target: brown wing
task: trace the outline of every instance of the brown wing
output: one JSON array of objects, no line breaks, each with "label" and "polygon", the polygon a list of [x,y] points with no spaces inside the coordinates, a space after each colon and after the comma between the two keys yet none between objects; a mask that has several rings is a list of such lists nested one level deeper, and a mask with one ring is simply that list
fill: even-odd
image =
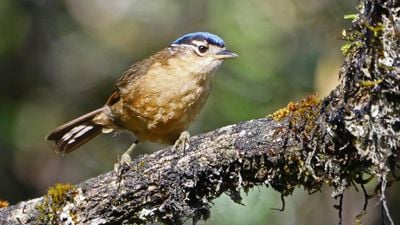
[{"label": "brown wing", "polygon": [[148,60],[144,60],[134,64],[125,72],[123,74],[117,81],[115,87],[116,91],[120,94],[124,92],[124,89],[128,88],[128,87],[130,83],[135,81],[139,76],[146,73],[148,69],[148,67],[146,61]]},{"label": "brown wing", "polygon": [[115,87],[116,87],[116,91],[121,95],[123,95],[126,90],[129,89],[129,84],[133,82],[141,76],[145,75],[153,64],[157,63],[166,64],[168,63],[168,58],[171,57],[171,54],[176,54],[171,52],[168,48],[165,48],[150,57],[141,61],[137,62],[134,64],[125,72],[123,74],[117,81]]}]

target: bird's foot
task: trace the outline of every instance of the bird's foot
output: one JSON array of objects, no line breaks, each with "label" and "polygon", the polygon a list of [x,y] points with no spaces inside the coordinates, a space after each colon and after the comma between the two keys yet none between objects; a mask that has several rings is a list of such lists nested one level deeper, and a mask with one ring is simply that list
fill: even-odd
[{"label": "bird's foot", "polygon": [[114,169],[115,173],[119,174],[119,173],[124,166],[130,166],[130,164],[132,161],[132,160],[130,155],[136,146],[137,144],[137,142],[134,142],[127,150],[127,151],[122,154],[117,163],[114,164]]},{"label": "bird's foot", "polygon": [[184,153],[189,149],[190,145],[189,140],[190,142],[190,133],[187,131],[183,131],[180,135],[180,136],[176,141],[172,149],[175,151],[179,151]]}]

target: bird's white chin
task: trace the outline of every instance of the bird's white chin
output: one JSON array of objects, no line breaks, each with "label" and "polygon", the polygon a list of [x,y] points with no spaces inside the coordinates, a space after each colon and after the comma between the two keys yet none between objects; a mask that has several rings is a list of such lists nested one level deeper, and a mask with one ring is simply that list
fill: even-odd
[{"label": "bird's white chin", "polygon": [[211,75],[215,74],[217,70],[221,67],[223,61],[221,60],[214,59],[212,58],[208,58],[207,60],[203,60],[205,61],[203,62],[200,67],[199,65],[199,69],[198,73],[203,74]]}]

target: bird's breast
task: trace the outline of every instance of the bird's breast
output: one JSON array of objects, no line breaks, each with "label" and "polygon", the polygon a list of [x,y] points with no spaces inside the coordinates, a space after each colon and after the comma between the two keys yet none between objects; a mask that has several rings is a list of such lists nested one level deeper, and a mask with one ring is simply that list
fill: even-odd
[{"label": "bird's breast", "polygon": [[136,81],[136,85],[131,87],[132,91],[127,90],[127,95],[123,97],[123,102],[121,111],[122,125],[127,129],[132,131],[140,139],[166,143],[172,143],[178,138],[180,133],[186,129],[190,122],[192,122],[203,106],[207,99],[211,88],[211,76],[206,74],[190,74],[180,70],[177,74],[170,71],[162,71],[155,69]]}]

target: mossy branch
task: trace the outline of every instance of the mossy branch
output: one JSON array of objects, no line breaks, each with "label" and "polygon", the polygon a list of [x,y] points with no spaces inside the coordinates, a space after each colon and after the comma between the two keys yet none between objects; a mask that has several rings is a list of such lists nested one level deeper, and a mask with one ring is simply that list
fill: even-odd
[{"label": "mossy branch", "polygon": [[326,99],[318,100],[314,95],[298,103],[292,103],[268,117],[227,126],[208,133],[190,138],[190,148],[183,152],[167,148],[148,155],[139,157],[128,167],[124,167],[119,175],[112,171],[86,181],[76,186],[60,185],[52,188],[46,196],[0,209],[0,224],[126,224],[159,221],[169,224],[180,224],[190,217],[195,221],[208,218],[212,201],[223,193],[227,193],[236,203],[241,201],[240,190],[247,191],[256,185],[265,185],[273,188],[285,196],[291,194],[296,187],[302,187],[310,192],[318,191],[324,185],[334,187],[334,196],[341,197],[344,191],[351,186],[363,185],[371,179],[363,180],[365,174],[377,179],[380,183],[380,194],[384,207],[388,211],[385,201],[385,188],[396,179],[395,172],[399,158],[400,134],[400,7],[393,1],[364,0],[360,3],[358,15],[352,17],[352,27],[342,34],[350,42],[346,47],[346,58],[341,71],[341,83]]}]

